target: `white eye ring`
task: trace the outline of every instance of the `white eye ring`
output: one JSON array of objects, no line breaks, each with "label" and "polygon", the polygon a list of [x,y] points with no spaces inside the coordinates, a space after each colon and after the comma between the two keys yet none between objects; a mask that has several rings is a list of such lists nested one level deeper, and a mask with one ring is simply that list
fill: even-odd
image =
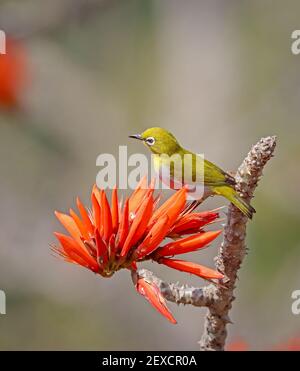
[{"label": "white eye ring", "polygon": [[154,145],[155,143],[155,138],[153,137],[149,137],[146,139],[146,143],[150,146]]}]

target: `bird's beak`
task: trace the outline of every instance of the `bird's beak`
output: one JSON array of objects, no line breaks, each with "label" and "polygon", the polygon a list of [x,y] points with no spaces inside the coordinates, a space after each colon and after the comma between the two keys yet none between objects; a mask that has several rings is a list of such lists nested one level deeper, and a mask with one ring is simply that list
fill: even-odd
[{"label": "bird's beak", "polygon": [[130,135],[129,138],[133,138],[139,140],[143,140],[142,136],[140,134],[136,134],[134,135]]}]

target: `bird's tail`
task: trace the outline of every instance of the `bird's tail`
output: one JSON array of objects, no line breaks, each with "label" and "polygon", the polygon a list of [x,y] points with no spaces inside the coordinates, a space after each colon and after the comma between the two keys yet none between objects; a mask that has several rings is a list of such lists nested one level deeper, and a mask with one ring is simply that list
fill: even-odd
[{"label": "bird's tail", "polygon": [[232,187],[228,186],[220,186],[214,188],[214,193],[217,194],[224,196],[226,198],[233,204],[244,214],[250,219],[252,219],[254,213],[256,212],[254,208],[238,195],[238,193]]}]

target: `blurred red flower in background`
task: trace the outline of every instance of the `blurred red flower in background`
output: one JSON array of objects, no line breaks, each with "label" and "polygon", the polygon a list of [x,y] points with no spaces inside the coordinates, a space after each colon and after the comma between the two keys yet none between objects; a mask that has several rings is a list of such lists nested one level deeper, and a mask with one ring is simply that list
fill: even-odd
[{"label": "blurred red flower in background", "polygon": [[[300,338],[298,337],[293,337],[288,340],[288,341],[280,343],[265,350],[282,351],[300,351]],[[240,338],[237,338],[237,339],[233,341],[226,346],[226,350],[229,351],[251,351],[250,346],[247,342]]]},{"label": "blurred red flower in background", "polygon": [[293,337],[288,340],[288,341],[280,343],[281,344],[276,345],[273,349],[279,351],[300,351],[300,338],[299,336],[297,337]]},{"label": "blurred red flower in background", "polygon": [[249,349],[249,344],[242,339],[238,338],[231,342],[226,346],[226,350],[229,351],[248,351]]},{"label": "blurred red flower in background", "polygon": [[[206,246],[219,235],[222,231],[204,231],[203,227],[217,219],[219,214],[213,211],[203,212],[192,212],[186,205],[186,189],[184,188],[178,191],[158,208],[159,197],[154,197],[154,183],[148,186],[145,177],[127,200],[126,198],[123,207],[119,201],[116,187],[112,192],[111,205],[109,203],[105,192],[94,185],[91,196],[92,209],[88,212],[78,197],[77,204],[80,216],[71,209],[69,215],[58,212],[54,212],[61,223],[70,234],[54,233],[61,244],[52,247],[54,252],[69,262],[81,265],[104,277],[109,277],[122,268],[137,272],[137,263],[150,259],[156,262],[181,271],[193,274],[208,280],[217,279],[222,279],[223,275],[217,271],[192,262],[171,258],[176,255],[198,250]],[[137,291],[141,294],[161,313],[172,322],[176,322],[166,305],[165,301],[158,289],[153,283],[148,282],[143,278],[138,276],[135,283]],[[165,238],[177,238],[172,242],[162,245]],[[186,234],[191,234],[187,237],[180,238]]]},{"label": "blurred red flower in background", "polygon": [[12,38],[7,37],[6,44],[6,54],[0,54],[0,107],[8,108],[10,109],[18,107],[20,102],[20,97],[26,83],[28,77],[28,73],[25,49],[22,44],[21,41],[17,41]]}]

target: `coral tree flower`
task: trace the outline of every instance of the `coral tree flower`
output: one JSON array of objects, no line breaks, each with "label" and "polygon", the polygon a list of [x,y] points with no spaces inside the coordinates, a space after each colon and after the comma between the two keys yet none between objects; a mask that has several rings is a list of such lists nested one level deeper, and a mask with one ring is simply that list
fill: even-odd
[{"label": "coral tree flower", "polygon": [[[123,205],[119,201],[116,187],[112,192],[110,204],[105,193],[94,185],[91,196],[91,210],[87,210],[78,197],[77,200],[78,214],[71,208],[69,215],[58,212],[54,212],[58,219],[70,235],[55,233],[59,242],[59,246],[52,246],[54,252],[69,262],[83,266],[104,277],[110,277],[117,271],[123,268],[131,270],[135,275],[135,285],[138,292],[142,295],[162,314],[173,323],[177,323],[166,306],[164,298],[155,285],[138,276],[137,263],[147,260],[151,260],[177,270],[196,275],[205,279],[222,279],[223,275],[217,271],[192,262],[172,258],[173,256],[198,250],[205,247],[219,235],[222,231],[204,231],[203,227],[217,219],[219,214],[213,211],[203,212],[192,212],[186,206],[186,188],[181,188],[159,207],[159,197],[154,197],[154,182],[149,187],[144,177],[130,197],[126,199]],[[162,242],[168,237],[174,240],[166,244]]]},{"label": "coral tree flower", "polygon": [[6,54],[0,55],[0,106],[11,109],[19,106],[19,102],[20,96],[28,81],[28,72],[26,54],[24,49],[22,43],[11,38],[7,38],[6,43]]}]

